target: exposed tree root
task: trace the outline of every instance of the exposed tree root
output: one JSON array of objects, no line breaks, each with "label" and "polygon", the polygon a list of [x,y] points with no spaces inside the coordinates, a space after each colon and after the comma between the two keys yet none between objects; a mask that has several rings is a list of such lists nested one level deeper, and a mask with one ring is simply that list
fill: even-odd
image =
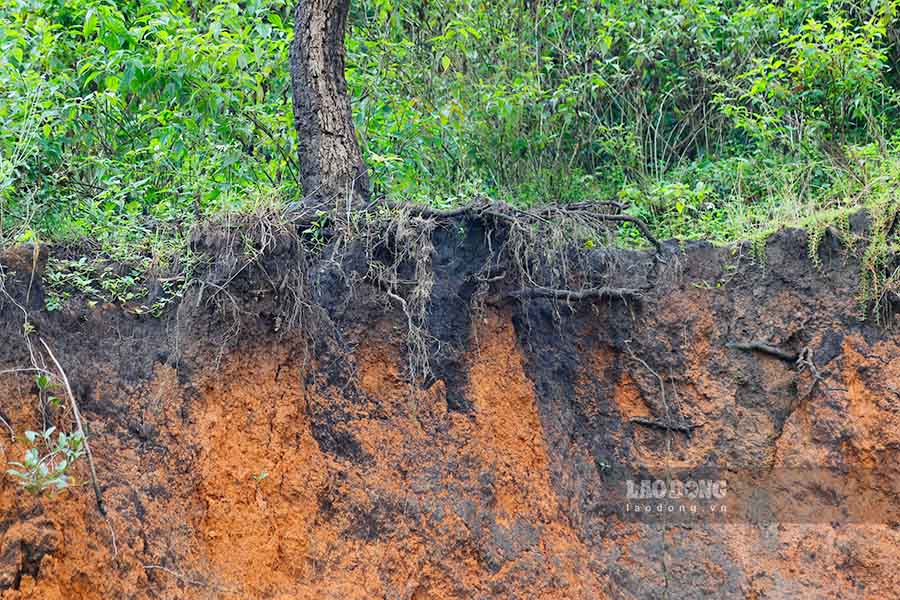
[{"label": "exposed tree root", "polygon": [[748,343],[729,343],[726,347],[747,351],[755,351],[767,354],[789,363],[796,368],[798,372],[808,371],[812,378],[812,383],[804,396],[796,404],[791,406],[791,412],[801,403],[810,397],[817,388],[821,388],[829,396],[832,389],[826,386],[824,377],[815,364],[812,351],[808,346],[803,348],[799,353],[791,353],[761,342],[755,341]]},{"label": "exposed tree root", "polygon": [[[362,212],[369,212],[380,206],[407,211],[412,214],[423,218],[446,219],[463,216],[483,219],[489,217],[509,223],[523,221],[540,221],[549,222],[555,218],[578,218],[585,221],[602,222],[625,222],[633,224],[648,241],[660,252],[663,244],[653,235],[645,222],[641,218],[621,213],[628,208],[628,204],[611,201],[590,201],[561,205],[546,206],[532,209],[521,209],[503,202],[498,202],[480,198],[463,206],[447,209],[440,209],[424,205],[404,203],[389,203],[382,199],[371,202]],[[296,225],[307,225],[317,218],[317,211],[312,208],[298,205],[291,205],[290,218]],[[610,208],[615,212],[608,212]]]},{"label": "exposed tree root", "polygon": [[507,296],[525,299],[532,298],[539,298],[560,299],[568,302],[604,298],[640,298],[642,290],[633,288],[598,287],[578,291],[572,290],[544,288],[526,288],[510,292]]},{"label": "exposed tree root", "polygon": [[792,353],[781,349],[761,341],[750,341],[752,342],[740,343],[733,342],[726,344],[727,348],[750,352],[758,352],[769,355],[783,361],[795,364],[801,356],[797,353]]},{"label": "exposed tree root", "polygon": [[[474,230],[484,233],[488,256],[478,256],[477,272],[469,278],[476,283],[469,300],[475,309],[488,298],[545,298],[556,303],[611,299],[638,299],[645,290],[608,286],[618,261],[614,253],[608,252],[618,234],[612,223],[631,222],[658,251],[663,248],[641,219],[621,213],[629,206],[620,202],[597,201],[524,209],[480,197],[463,206],[447,209],[380,199],[347,214],[328,214],[300,202],[283,209],[226,221],[192,236],[193,245],[212,256],[210,268],[200,287],[214,290],[206,301],[228,306],[227,289],[249,269],[262,271],[278,294],[289,293],[292,308],[276,318],[276,331],[289,331],[302,325],[305,336],[320,339],[330,331],[328,309],[317,294],[318,278],[323,272],[353,288],[365,283],[377,287],[386,302],[402,308],[407,324],[407,374],[412,381],[427,381],[432,373],[432,363],[445,351],[453,352],[447,341],[433,335],[428,325],[435,279],[435,238],[458,229],[461,241]],[[285,271],[282,262],[268,258],[293,245],[304,257]]]},{"label": "exposed tree root", "polygon": [[627,204],[605,201],[583,202],[557,206],[549,206],[536,209],[520,209],[505,203],[495,202],[484,199],[480,199],[461,207],[450,209],[438,209],[422,205],[407,205],[408,210],[418,216],[441,219],[465,215],[478,218],[490,217],[508,222],[513,222],[535,220],[548,222],[561,217],[578,218],[587,222],[627,222],[633,224],[650,243],[660,252],[662,248],[661,242],[653,235],[645,222],[639,218],[619,212],[609,213],[602,210],[611,208],[617,211],[625,210]]},{"label": "exposed tree root", "polygon": [[701,425],[699,425],[688,423],[670,423],[658,421],[640,417],[636,417],[629,419],[630,423],[641,425],[651,428],[667,431],[674,431],[683,433],[690,435],[694,429],[701,427]]}]

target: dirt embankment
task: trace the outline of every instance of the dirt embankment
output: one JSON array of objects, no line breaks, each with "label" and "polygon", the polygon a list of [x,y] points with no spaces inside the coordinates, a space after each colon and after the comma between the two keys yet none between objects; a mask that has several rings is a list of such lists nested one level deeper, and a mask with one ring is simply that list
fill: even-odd
[{"label": "dirt embankment", "polygon": [[[819,247],[820,268],[809,261],[804,233],[788,230],[769,239],[764,265],[746,247],[670,246],[664,262],[646,253],[618,252],[607,284],[644,290],[640,296],[577,299],[509,298],[501,278],[492,278],[487,296],[476,298],[489,242],[476,226],[465,236],[436,234],[430,309],[423,320],[434,374],[421,384],[408,383],[408,321],[398,302],[350,274],[355,266],[321,267],[315,279],[332,328],[287,327],[285,275],[296,257],[284,247],[233,277],[226,290],[193,290],[179,309],[154,320],[101,304],[45,313],[40,273],[31,283],[32,254],[14,251],[1,256],[9,296],[0,300],[0,371],[31,365],[23,334],[23,307],[30,313],[31,338],[47,340],[66,371],[84,415],[116,545],[87,484],[55,497],[32,497],[7,476],[0,482],[0,599],[46,598],[338,598],[438,599],[459,598],[893,598],[900,587],[900,451],[900,344],[889,328],[861,318],[856,298],[859,264],[828,236]],[[622,504],[608,501],[622,469],[652,479],[701,467],[717,467],[717,480],[728,480],[736,511],[720,519],[625,515]],[[2,461],[20,460],[26,446],[21,433],[41,427],[33,376],[7,373],[0,377],[0,414],[19,435],[0,430]],[[806,472],[807,476],[778,499],[788,503],[767,516],[749,512],[739,489],[750,473]],[[800,363],[727,346],[759,340],[803,357]],[[840,473],[840,485],[815,475],[824,468]],[[82,461],[75,473],[85,482],[88,472]]]}]

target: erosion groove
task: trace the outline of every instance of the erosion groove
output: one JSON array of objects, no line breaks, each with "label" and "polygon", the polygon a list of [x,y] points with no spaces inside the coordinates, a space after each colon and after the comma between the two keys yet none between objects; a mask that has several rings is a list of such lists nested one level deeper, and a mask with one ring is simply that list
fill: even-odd
[{"label": "erosion groove", "polygon": [[[897,501],[900,437],[900,346],[890,324],[862,318],[856,298],[861,269],[852,252],[820,255],[814,267],[803,231],[785,230],[768,239],[764,266],[740,252],[703,243],[661,244],[652,252],[578,248],[575,254],[523,256],[517,232],[463,210],[449,215],[412,215],[413,221],[345,243],[335,230],[313,251],[295,236],[266,229],[251,260],[242,260],[233,234],[197,234],[194,247],[217,260],[180,303],[156,318],[109,305],[72,302],[56,313],[45,311],[41,253],[23,248],[0,255],[4,288],[0,298],[0,416],[16,433],[12,441],[4,428],[0,450],[6,462],[19,460],[26,446],[22,434],[49,419],[64,427],[70,422],[65,407],[40,411],[33,377],[14,370],[33,363],[22,333],[47,341],[83,418],[110,527],[99,514],[89,486],[76,486],[57,496],[32,496],[4,477],[0,491],[0,598],[390,598],[394,599],[509,598],[889,598],[900,588],[900,505]],[[635,515],[609,496],[630,472],[635,484],[708,469],[728,485],[724,518]],[[742,495],[761,478],[800,472],[755,513]],[[815,473],[838,467],[838,480]],[[74,475],[89,482],[85,464]]]}]

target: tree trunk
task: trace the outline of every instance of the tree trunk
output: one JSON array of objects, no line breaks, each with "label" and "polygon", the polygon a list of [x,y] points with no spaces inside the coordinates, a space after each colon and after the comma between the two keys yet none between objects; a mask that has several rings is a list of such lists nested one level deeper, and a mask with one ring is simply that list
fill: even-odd
[{"label": "tree trunk", "polygon": [[370,196],[368,175],[354,131],[350,102],[344,73],[345,65],[344,35],[350,0],[300,0],[295,10],[294,37],[290,50],[290,63],[293,91],[294,118],[298,141],[301,184],[306,196],[305,206],[327,209],[365,206]]}]

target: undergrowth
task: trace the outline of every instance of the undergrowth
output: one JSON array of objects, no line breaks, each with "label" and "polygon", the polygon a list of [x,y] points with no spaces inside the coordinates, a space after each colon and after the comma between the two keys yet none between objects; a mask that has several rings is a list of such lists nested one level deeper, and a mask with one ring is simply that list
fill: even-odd
[{"label": "undergrowth", "polygon": [[85,256],[75,259],[61,259],[50,256],[43,279],[45,290],[45,305],[48,311],[62,311],[74,293],[91,308],[100,303],[121,305],[134,315],[148,314],[155,317],[161,316],[167,308],[183,297],[186,284],[190,281],[191,267],[187,266],[181,271],[166,277],[153,277],[150,258],[142,257],[130,263],[119,263],[113,260],[98,258],[90,260]]},{"label": "undergrowth", "polygon": [[[703,239],[724,243],[752,237],[772,226],[790,225],[838,203],[865,205],[867,194],[858,182],[898,172],[898,0],[857,3],[816,0],[765,3],[730,0],[533,3],[507,0],[484,4],[463,0],[412,1],[354,0],[347,38],[347,77],[355,123],[377,197],[447,209],[484,196],[521,208],[605,199],[631,203],[630,214],[645,220],[658,238]],[[299,199],[287,56],[293,4],[284,0],[253,0],[242,4],[202,1],[2,0],[0,34],[0,246],[31,241],[137,246],[154,236],[176,247],[187,230],[218,214],[253,210],[254,198]],[[641,242],[637,230],[625,224],[617,241],[626,246]]]}]

